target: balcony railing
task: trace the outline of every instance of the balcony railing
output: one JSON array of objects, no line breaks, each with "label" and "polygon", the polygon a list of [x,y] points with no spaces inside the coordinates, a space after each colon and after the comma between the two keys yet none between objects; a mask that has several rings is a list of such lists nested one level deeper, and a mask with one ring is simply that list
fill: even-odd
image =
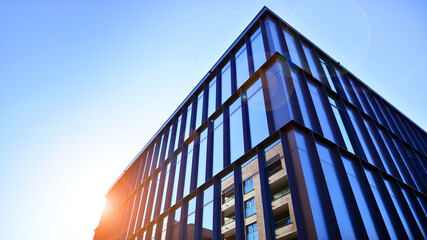
[{"label": "balcony railing", "polygon": [[272,201],[274,201],[290,193],[290,189],[289,188],[285,188],[287,189],[284,189],[277,193],[272,196]]},{"label": "balcony railing", "polygon": [[234,199],[235,197],[235,195],[231,195],[233,196],[225,197],[223,203],[224,204]]},{"label": "balcony railing", "polygon": [[235,216],[232,217],[225,220],[224,221],[223,226],[224,226],[235,221]]},{"label": "balcony railing", "polygon": [[282,219],[276,222],[275,223],[275,229],[277,229],[283,227],[292,223],[291,219],[289,218],[291,217],[287,217],[287,218]]}]

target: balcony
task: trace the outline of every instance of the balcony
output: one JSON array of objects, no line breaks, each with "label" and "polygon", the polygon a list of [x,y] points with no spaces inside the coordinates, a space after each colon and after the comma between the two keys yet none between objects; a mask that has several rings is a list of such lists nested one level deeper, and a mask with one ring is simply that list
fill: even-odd
[{"label": "balcony", "polygon": [[272,201],[274,201],[290,193],[290,189],[289,188],[285,188],[287,189],[284,189],[280,191],[272,196]]}]

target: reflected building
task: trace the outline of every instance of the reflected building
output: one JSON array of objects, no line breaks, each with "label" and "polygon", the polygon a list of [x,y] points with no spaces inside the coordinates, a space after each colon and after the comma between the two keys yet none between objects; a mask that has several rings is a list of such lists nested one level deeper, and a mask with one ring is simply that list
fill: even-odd
[{"label": "reflected building", "polygon": [[426,203],[427,185],[427,133],[307,39],[268,9],[264,7],[260,12],[135,158],[108,191],[106,205],[93,239],[222,239],[226,240],[241,239],[368,239],[425,239],[427,235]]}]

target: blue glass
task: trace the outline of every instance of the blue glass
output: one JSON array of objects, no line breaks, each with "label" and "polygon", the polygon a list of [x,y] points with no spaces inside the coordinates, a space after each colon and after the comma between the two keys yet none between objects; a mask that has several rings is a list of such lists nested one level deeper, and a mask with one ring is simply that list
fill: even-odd
[{"label": "blue glass", "polygon": [[243,128],[242,115],[241,104],[241,100],[239,97],[238,99],[234,101],[234,103],[230,105],[229,109],[230,113],[229,122],[230,120],[230,163],[232,163],[244,153]]},{"label": "blue glass", "polygon": [[248,226],[247,225],[246,231],[247,229],[247,240],[258,240],[257,223],[254,223],[252,224]]},{"label": "blue glass", "polygon": [[193,154],[193,148],[194,144],[192,141],[188,146],[188,151],[185,169],[184,178],[184,186],[183,195],[184,197],[188,195],[190,192],[191,176],[192,172]]},{"label": "blue glass", "polygon": [[252,57],[254,64],[254,69],[255,71],[259,69],[265,62],[266,61],[266,57],[264,45],[260,27],[253,34],[250,38],[252,51]]},{"label": "blue glass", "polygon": [[306,95],[304,91],[303,92],[303,88],[299,74],[292,67],[291,69],[291,74],[292,78],[294,81],[294,86],[295,92],[297,96],[301,111],[303,118],[304,123],[308,128],[313,129],[313,125],[311,121],[311,117],[310,117],[312,113],[309,111],[308,104],[306,101]]},{"label": "blue glass", "polygon": [[263,93],[262,88],[261,81],[259,78],[247,91],[247,97],[248,111],[250,130],[251,142],[253,148],[260,142],[269,136],[268,124]]},{"label": "blue glass", "polygon": [[[144,215],[144,218],[141,219],[143,219],[141,227],[143,226],[145,222],[147,222],[149,216],[147,215],[149,215],[148,210],[150,192],[152,191],[152,183],[151,180],[148,184],[148,188],[147,195],[144,197],[146,198],[145,203],[144,212],[140,213]],[[151,211],[150,212],[151,214]]]},{"label": "blue glass", "polygon": [[319,80],[321,80],[320,75],[320,71],[316,64],[317,58],[311,48],[304,43],[302,43],[302,46],[308,62],[308,64],[310,68],[312,76]]},{"label": "blue glass", "polygon": [[[155,185],[155,189],[153,189],[154,193],[154,195],[152,203],[152,211],[150,217],[150,221],[154,218],[154,214],[157,202],[160,200],[161,202],[161,199],[158,199],[158,195],[159,185],[160,185],[159,183],[160,173],[158,174],[155,175],[157,176],[154,176],[152,181]],[[160,195],[159,197],[161,197]]]},{"label": "blue glass", "polygon": [[303,66],[301,58],[301,54],[297,45],[296,37],[294,37],[293,33],[286,29],[284,29],[284,34],[288,49],[291,59],[292,62],[301,68],[303,68]]},{"label": "blue glass", "polygon": [[343,192],[345,187],[342,182],[340,178],[337,170],[333,164],[334,161],[330,149],[324,145],[316,142],[316,145],[327,185],[332,200],[333,209],[335,213],[342,238],[345,239],[356,239],[356,235],[354,230],[352,224],[350,213],[347,207],[345,197]]},{"label": "blue glass", "polygon": [[423,225],[423,220],[425,219],[425,215],[418,203],[414,194],[411,190],[405,188],[401,188],[401,192],[402,191],[414,217],[421,232],[422,232],[424,239],[427,239],[427,227]]},{"label": "blue glass", "polygon": [[171,198],[171,206],[173,206],[177,201],[177,196],[178,186],[180,170],[181,162],[181,153],[179,153],[176,158],[175,172],[173,186]]},{"label": "blue glass", "polygon": [[204,93],[203,91],[198,95],[197,100],[197,105],[196,120],[195,129],[196,129],[201,125],[203,116],[203,105]]},{"label": "blue glass", "polygon": [[330,117],[326,111],[325,107],[326,105],[321,97],[320,88],[318,85],[310,81],[307,81],[310,91],[310,92],[315,108],[324,136],[335,143],[336,143],[336,141],[330,121]]},{"label": "blue glass", "polygon": [[336,89],[330,73],[329,70],[329,69],[326,62],[321,58],[319,58],[320,62],[324,72],[326,78],[329,84],[331,89],[335,92],[336,92]]},{"label": "blue glass", "polygon": [[218,118],[214,120],[213,142],[213,175],[211,176],[214,176],[220,172],[224,168],[223,163],[223,142],[224,144],[223,137],[223,115],[221,114]]},{"label": "blue glass", "polygon": [[282,50],[279,38],[278,32],[281,31],[280,27],[278,27],[272,19],[268,18],[267,19],[267,23],[270,31],[271,41],[268,42],[273,46],[269,46],[272,50],[272,54],[276,52],[282,53],[283,55],[283,50]]},{"label": "blue glass", "polygon": [[169,128],[168,138],[167,140],[166,151],[165,158],[169,157],[169,155],[170,149],[169,149],[172,137],[172,124]]},{"label": "blue glass", "polygon": [[224,103],[231,95],[231,72],[230,62],[229,62],[222,68],[221,73],[222,73],[221,77],[222,95],[221,93],[222,99],[222,101],[220,102]]},{"label": "blue glass", "polygon": [[196,199],[195,197],[191,199],[188,203],[188,210],[187,215],[189,215],[195,212],[196,210]]},{"label": "blue glass", "polygon": [[211,201],[209,204],[203,207],[203,211],[202,228],[203,235],[204,238],[202,239],[214,239],[212,238],[213,222],[214,211],[213,208],[213,204]]},{"label": "blue glass", "polygon": [[168,163],[166,168],[165,177],[165,182],[163,190],[161,207],[160,214],[164,213],[166,201],[166,195],[168,191],[167,192],[168,188],[169,178],[170,167],[171,165],[172,164]]},{"label": "blue glass", "polygon": [[213,78],[209,84],[209,93],[208,98],[209,96],[208,103],[208,117],[209,117],[215,112],[216,108],[216,78]]},{"label": "blue glass", "polygon": [[249,178],[248,179],[244,181],[243,187],[244,191],[244,194],[246,194],[252,191],[253,189],[254,191],[253,178],[251,177]]},{"label": "blue glass", "polygon": [[246,218],[255,214],[256,212],[255,204],[255,200],[253,197],[252,199],[245,201],[245,216]]},{"label": "blue glass", "polygon": [[192,104],[189,104],[188,108],[187,106],[187,111],[185,127],[184,140],[186,140],[189,136],[190,132],[191,120],[192,108]]},{"label": "blue glass", "polygon": [[341,110],[339,109],[337,101],[333,98],[329,96],[328,95],[329,101],[331,104],[332,110],[340,130],[342,136],[344,140],[345,145],[348,151],[354,153],[354,150],[351,142],[350,137],[344,124],[344,119],[343,119]]},{"label": "blue glass", "polygon": [[180,129],[181,131],[181,124],[182,116],[181,114],[178,118],[177,123],[177,128],[175,142],[174,146],[174,150],[176,150],[178,146],[180,138],[181,138]]},{"label": "blue glass", "polygon": [[246,45],[243,45],[237,52],[235,56],[236,68],[236,73],[237,89],[241,87],[245,81],[249,78],[249,71],[248,60],[247,56]]},{"label": "blue glass", "polygon": [[211,202],[212,201],[213,201],[214,194],[213,189],[213,185],[211,186],[204,191],[203,198],[203,206]]},{"label": "blue glass", "polygon": [[197,185],[197,187],[201,186],[206,180],[206,172],[207,152],[207,130],[205,129],[200,135],[199,151],[198,166]]}]

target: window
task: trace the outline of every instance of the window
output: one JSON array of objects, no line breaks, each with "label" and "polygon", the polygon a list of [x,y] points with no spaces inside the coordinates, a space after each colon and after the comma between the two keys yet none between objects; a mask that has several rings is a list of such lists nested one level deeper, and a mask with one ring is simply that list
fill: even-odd
[{"label": "window", "polygon": [[[247,100],[249,120],[251,140],[252,147],[256,146],[260,142],[265,139],[269,135],[267,119],[263,93],[261,81],[259,78],[247,91]],[[245,99],[245,96],[242,97]]]},{"label": "window", "polygon": [[214,176],[220,172],[224,168],[223,163],[223,115],[221,114],[218,118],[214,120],[213,141],[213,175],[211,176]]},{"label": "window", "polygon": [[247,240],[258,240],[257,223],[254,223],[246,227],[247,235]]},{"label": "window", "polygon": [[244,181],[244,194],[246,194],[252,191],[253,189],[254,191],[253,179],[251,176],[250,178]]},{"label": "window", "polygon": [[205,183],[206,177],[206,171],[207,151],[207,130],[205,129],[200,135],[199,151],[198,166],[197,186],[198,187]]},{"label": "window", "polygon": [[177,128],[175,142],[174,146],[174,150],[176,150],[178,146],[181,135],[180,134],[181,130],[180,132],[181,124],[182,116],[181,114],[178,118],[177,123],[177,125],[176,130]]},{"label": "window", "polygon": [[230,118],[229,116],[230,126],[230,150],[231,148],[230,155],[230,163],[232,163],[242,155],[244,154],[245,150],[244,151],[243,130],[242,112],[241,107],[241,99],[239,98],[236,100],[230,105],[229,110]]},{"label": "window", "polygon": [[256,213],[255,204],[255,200],[256,199],[252,198],[249,200],[245,201],[245,216],[246,218],[251,216],[255,214]]},{"label": "window", "polygon": [[169,175],[170,169],[171,163],[167,164],[165,175],[165,183],[163,187],[162,201],[161,206],[160,214],[164,212],[166,203],[166,196],[168,187],[169,179]]},{"label": "window", "polygon": [[259,69],[266,60],[266,56],[264,47],[263,40],[260,27],[255,32],[250,38],[252,49],[252,56],[254,64],[254,69],[255,71]]},{"label": "window", "polygon": [[177,199],[177,194],[179,178],[181,162],[181,153],[177,155],[176,159],[175,172],[173,186],[171,198],[171,206],[172,206],[176,203]]},{"label": "window", "polygon": [[245,81],[249,78],[249,71],[247,55],[246,47],[245,43],[237,52],[235,55],[236,69],[236,71],[237,89],[241,86],[242,86]]},{"label": "window", "polygon": [[209,96],[208,103],[208,117],[212,115],[213,111],[214,113],[216,109],[216,79],[215,77],[210,81],[209,85],[209,89],[208,98]]},{"label": "window", "polygon": [[186,122],[185,127],[184,140],[188,138],[190,134],[191,119],[192,115],[191,117],[192,111],[192,104],[189,104],[189,106],[187,108]]},{"label": "window", "polygon": [[335,92],[336,92],[336,91],[330,72],[328,66],[326,62],[323,58],[319,58],[320,62],[325,74],[325,76],[329,84],[331,89]]},{"label": "window", "polygon": [[328,96],[335,118],[339,127],[341,133],[344,140],[345,145],[348,151],[354,153],[354,150],[352,144],[350,140],[350,136],[344,124],[344,120],[342,116],[343,113],[339,107],[337,100],[330,96]]},{"label": "window", "polygon": [[289,31],[291,30],[285,29],[284,30],[284,34],[288,49],[291,59],[292,62],[301,68],[303,68],[301,57],[301,53],[300,52],[297,43],[298,45],[297,39],[294,35],[294,34]]},{"label": "window", "polygon": [[303,42],[302,46],[308,62],[308,64],[310,68],[312,76],[319,80],[321,80],[320,75],[320,71],[318,68],[316,63],[317,59],[315,56],[315,54],[309,46],[304,43]]},{"label": "window", "polygon": [[221,77],[222,95],[222,103],[224,103],[231,95],[231,73],[230,62],[229,62],[222,68],[221,73]]},{"label": "window", "polygon": [[203,121],[203,105],[204,93],[203,91],[198,95],[197,100],[197,112],[195,116],[196,116],[196,120],[195,129],[196,129],[200,126]]},{"label": "window", "polygon": [[191,142],[188,146],[188,150],[185,169],[184,178],[184,191],[183,195],[184,197],[190,193],[190,187],[192,170],[193,156],[193,150],[194,142]]}]

